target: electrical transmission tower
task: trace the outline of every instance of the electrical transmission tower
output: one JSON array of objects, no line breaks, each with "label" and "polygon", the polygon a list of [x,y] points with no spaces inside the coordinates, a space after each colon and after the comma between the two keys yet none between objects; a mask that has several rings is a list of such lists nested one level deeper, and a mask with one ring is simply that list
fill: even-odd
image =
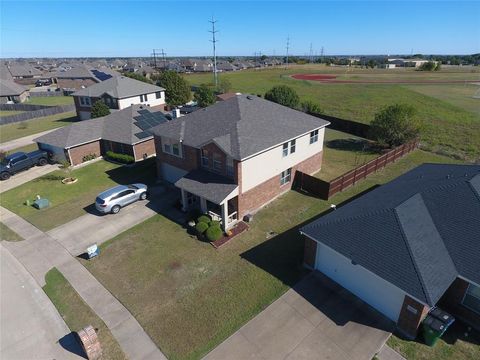
[{"label": "electrical transmission tower", "polygon": [[287,37],[286,52],[286,68],[288,68],[289,62],[289,53],[290,41],[289,37]]},{"label": "electrical transmission tower", "polygon": [[218,40],[216,40],[216,33],[218,32],[215,28],[215,23],[217,22],[212,16],[212,20],[208,21],[212,24],[212,30],[208,31],[212,34],[212,40],[209,40],[212,42],[213,46],[214,68],[213,66],[215,88],[216,87],[218,86],[217,61],[216,60],[216,42],[218,42]]},{"label": "electrical transmission tower", "polygon": [[309,58],[309,62],[312,63],[313,61],[313,50],[312,43],[310,43],[310,47]]},{"label": "electrical transmission tower", "polygon": [[320,57],[321,57],[321,62],[323,62],[324,52],[324,48],[322,45]]},{"label": "electrical transmission tower", "polygon": [[161,49],[161,52],[156,52],[160,49],[153,49],[153,53],[152,54],[154,62],[154,68],[157,69],[158,69],[157,62],[157,55],[161,55],[162,56],[163,66],[165,70],[166,68],[166,54],[164,51],[164,49]]}]

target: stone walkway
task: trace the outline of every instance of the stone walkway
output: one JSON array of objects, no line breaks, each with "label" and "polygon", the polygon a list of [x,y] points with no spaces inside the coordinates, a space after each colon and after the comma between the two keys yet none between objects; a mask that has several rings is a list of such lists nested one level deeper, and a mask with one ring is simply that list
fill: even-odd
[{"label": "stone walkway", "polygon": [[26,240],[16,242],[1,242],[19,261],[42,287],[45,283],[45,275],[53,266],[58,268],[83,299],[104,322],[110,330],[127,357],[132,360],[137,359],[145,360],[150,359],[166,359],[130,312],[107,290],[62,246],[52,238],[15,214],[0,206],[0,218],[3,223]]}]

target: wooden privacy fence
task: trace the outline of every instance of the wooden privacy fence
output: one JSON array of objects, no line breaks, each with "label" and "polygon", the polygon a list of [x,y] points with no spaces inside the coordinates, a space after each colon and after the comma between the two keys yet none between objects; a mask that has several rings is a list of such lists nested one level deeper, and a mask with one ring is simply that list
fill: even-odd
[{"label": "wooden privacy fence", "polygon": [[65,96],[63,91],[30,91],[29,94],[30,97],[48,97],[61,96]]},{"label": "wooden privacy fence", "polygon": [[[70,112],[75,111],[75,105],[44,106],[40,105],[13,104],[12,104],[3,104],[0,106],[0,110],[7,110],[26,111],[21,113],[5,116],[0,116],[0,125],[24,121],[36,118],[53,115],[61,113]],[[25,106],[40,107],[34,111],[32,108],[28,109],[24,108]],[[17,108],[9,108],[6,106],[17,106]]]},{"label": "wooden privacy fence", "polygon": [[294,186],[295,188],[312,194],[326,200],[335,194],[344,190],[344,189],[354,185],[359,181],[366,178],[369,175],[384,167],[409,153],[418,147],[418,140],[414,140],[390,150],[376,158],[328,182],[298,171],[296,172]]}]

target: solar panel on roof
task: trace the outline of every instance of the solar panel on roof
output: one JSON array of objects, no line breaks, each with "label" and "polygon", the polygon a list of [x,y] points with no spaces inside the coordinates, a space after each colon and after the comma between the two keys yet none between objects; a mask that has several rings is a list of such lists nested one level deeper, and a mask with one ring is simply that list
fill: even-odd
[{"label": "solar panel on roof", "polygon": [[153,135],[149,132],[147,131],[144,131],[134,134],[138,139],[142,139],[146,138],[150,136],[151,136]]}]

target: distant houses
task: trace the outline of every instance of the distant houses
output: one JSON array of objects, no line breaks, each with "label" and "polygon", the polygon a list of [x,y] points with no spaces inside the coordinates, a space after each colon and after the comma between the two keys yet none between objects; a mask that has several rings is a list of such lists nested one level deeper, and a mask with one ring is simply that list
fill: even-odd
[{"label": "distant houses", "polygon": [[95,68],[82,64],[72,66],[68,67],[64,66],[54,73],[49,75],[57,83],[58,87],[67,91],[73,91],[88,87],[92,85],[109,79],[115,76],[120,76],[121,74],[106,67],[99,67]]},{"label": "distant houses", "polygon": [[0,104],[13,103],[21,103],[28,99],[29,93],[28,88],[24,86],[18,84],[11,80],[0,79]]}]

